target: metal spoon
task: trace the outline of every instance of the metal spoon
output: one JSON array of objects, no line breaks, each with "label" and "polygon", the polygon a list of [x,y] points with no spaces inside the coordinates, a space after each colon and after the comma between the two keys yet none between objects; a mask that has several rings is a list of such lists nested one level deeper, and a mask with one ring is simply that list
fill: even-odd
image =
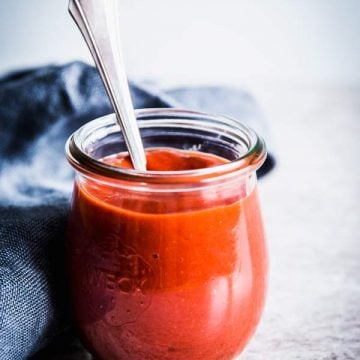
[{"label": "metal spoon", "polygon": [[144,149],[137,124],[126,75],[121,49],[119,36],[120,32],[117,14],[118,14],[117,8],[118,0],[70,0],[69,5],[69,11],[72,17],[79,28],[89,48],[114,109],[117,120],[121,128],[134,168],[138,170],[146,171],[146,159]]}]

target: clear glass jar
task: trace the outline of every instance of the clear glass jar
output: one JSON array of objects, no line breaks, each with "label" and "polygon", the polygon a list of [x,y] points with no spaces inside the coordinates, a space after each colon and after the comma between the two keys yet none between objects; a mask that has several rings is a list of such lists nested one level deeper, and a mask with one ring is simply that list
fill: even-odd
[{"label": "clear glass jar", "polygon": [[255,133],[235,120],[193,112],[173,109],[152,109],[136,111],[145,148],[169,147],[215,154],[229,160],[226,164],[202,169],[172,172],[139,171],[115,167],[99,160],[105,157],[127,150],[113,114],[90,122],[78,130],[69,138],[66,148],[67,158],[76,171],[67,245],[68,259],[75,317],[84,343],[97,358],[109,360],[114,359],[140,360],[147,359],[232,359],[241,352],[256,328],[264,303],[267,273],[267,255],[256,187],[256,171],[264,162],[266,155],[264,143]]}]

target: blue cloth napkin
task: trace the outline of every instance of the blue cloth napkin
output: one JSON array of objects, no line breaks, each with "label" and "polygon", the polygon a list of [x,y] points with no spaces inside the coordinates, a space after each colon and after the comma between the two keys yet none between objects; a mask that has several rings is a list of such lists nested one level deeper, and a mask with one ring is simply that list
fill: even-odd
[{"label": "blue cloth napkin", "polygon": [[[71,328],[71,320],[64,265],[64,243],[66,223],[74,173],[64,158],[64,144],[69,135],[84,123],[97,117],[113,112],[97,72],[93,67],[80,62],[75,62],[62,66],[50,66],[8,74],[0,79],[0,359],[17,360],[29,358],[42,349],[68,335]],[[164,91],[151,86],[131,83],[131,92],[135,108],[177,107],[227,115],[236,118],[254,128],[267,140],[265,124],[252,97],[244,91],[230,88],[208,87],[181,88]],[[270,171],[274,165],[274,159],[271,153],[258,175],[261,176]]]}]

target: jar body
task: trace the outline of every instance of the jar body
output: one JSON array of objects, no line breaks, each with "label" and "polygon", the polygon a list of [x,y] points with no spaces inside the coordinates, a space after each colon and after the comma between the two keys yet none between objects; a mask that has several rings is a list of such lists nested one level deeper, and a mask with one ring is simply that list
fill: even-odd
[{"label": "jar body", "polygon": [[75,317],[84,342],[98,359],[121,359],[140,360],[145,359],[232,359],[241,352],[253,333],[260,318],[265,296],[267,268],[267,256],[256,185],[256,173],[251,172],[218,180],[212,183],[195,183],[183,188],[142,183],[136,186],[121,181],[109,180],[78,172],[76,176],[69,226],[68,246],[68,259]]}]

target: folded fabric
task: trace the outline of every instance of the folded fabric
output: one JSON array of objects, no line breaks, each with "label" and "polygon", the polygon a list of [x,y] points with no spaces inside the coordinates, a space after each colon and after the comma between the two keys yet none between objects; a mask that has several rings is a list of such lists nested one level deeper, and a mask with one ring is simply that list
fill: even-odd
[{"label": "folded fabric", "polygon": [[[63,253],[67,214],[73,179],[73,173],[64,156],[64,143],[72,132],[86,122],[112,111],[96,69],[79,61],[62,66],[49,66],[31,70],[12,73],[0,79],[0,359],[15,360],[28,358],[66,332],[71,326]],[[131,92],[135,108],[177,107],[222,114],[236,118],[254,128],[267,140],[265,125],[253,98],[241,90],[217,87],[201,87],[174,89],[165,91],[150,86],[131,83]],[[258,175],[262,176],[274,167],[274,159],[271,153]]]}]

